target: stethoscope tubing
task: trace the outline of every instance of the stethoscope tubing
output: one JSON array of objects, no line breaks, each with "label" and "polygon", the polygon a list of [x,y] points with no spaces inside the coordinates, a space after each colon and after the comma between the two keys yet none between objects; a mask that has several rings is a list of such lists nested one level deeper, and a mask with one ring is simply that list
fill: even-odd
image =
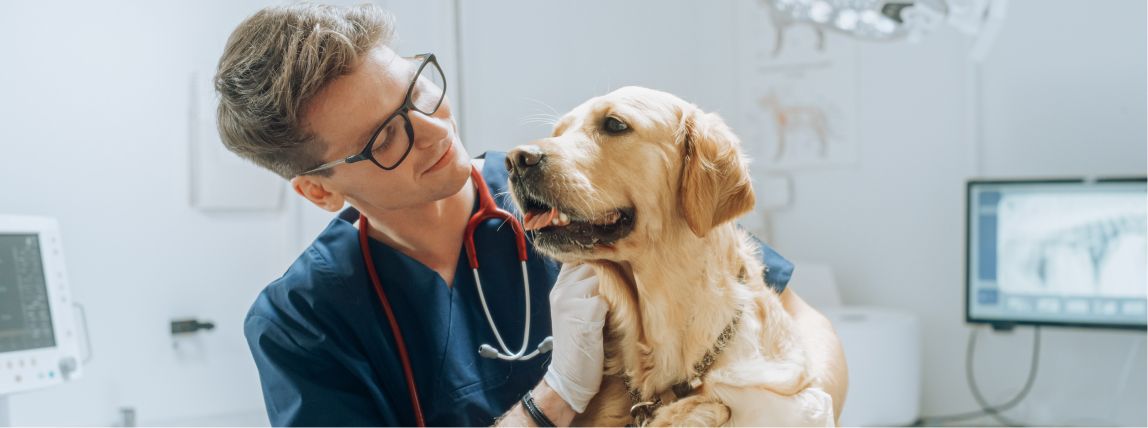
[{"label": "stethoscope tubing", "polygon": [[522,260],[521,265],[524,284],[525,312],[525,327],[523,335],[522,346],[518,352],[512,352],[502,339],[500,331],[494,322],[485,299],[478,270],[472,269],[478,292],[485,315],[499,345],[502,349],[501,353],[486,343],[479,347],[479,354],[484,357],[500,359],[506,361],[524,361],[529,360],[542,353],[549,352],[552,338],[548,337],[541,342],[535,350],[528,354],[526,352],[529,342],[530,329],[531,297],[526,262]]},{"label": "stethoscope tubing", "polygon": [[359,240],[365,263],[374,288],[389,322],[404,373],[407,387],[412,406],[412,411],[415,416],[417,426],[422,427],[426,426],[409,357],[401,331],[377,274],[369,246],[368,237],[369,223],[366,217],[360,214],[360,223]]},{"label": "stethoscope tubing", "polygon": [[[479,209],[468,222],[464,237],[464,241],[469,263],[473,273],[482,306],[489,325],[501,349],[498,350],[488,344],[480,345],[478,352],[481,357],[511,361],[525,361],[550,350],[551,339],[542,340],[534,352],[527,353],[531,323],[530,314],[531,295],[527,266],[527,255],[525,241],[525,232],[521,224],[514,215],[497,207],[485,182],[478,169],[472,166],[471,175],[479,201]],[[524,331],[521,350],[514,352],[506,344],[497,326],[494,322],[485,298],[479,272],[479,264],[476,253],[474,238],[477,226],[488,219],[500,219],[509,224],[515,236],[516,249],[521,266],[525,294]]]},{"label": "stethoscope tubing", "polygon": [[[477,169],[472,166],[471,174],[479,201],[479,209],[468,222],[465,233],[464,242],[467,254],[486,319],[500,347],[501,351],[488,344],[480,345],[478,352],[481,357],[511,361],[525,361],[552,350],[553,337],[546,337],[531,353],[526,353],[529,343],[531,320],[531,298],[527,264],[524,229],[515,216],[497,207],[482,176]],[[525,321],[522,345],[518,352],[512,352],[506,344],[497,326],[494,322],[485,298],[479,273],[474,241],[474,233],[478,225],[489,219],[502,219],[510,224],[516,239],[516,248],[523,276],[525,307],[524,317]],[[370,251],[368,237],[369,223],[367,218],[360,213],[360,228],[359,235],[360,245],[371,281],[385,313],[396,341],[398,351],[417,426],[422,427],[426,426],[409,357],[401,331],[377,274]]]}]

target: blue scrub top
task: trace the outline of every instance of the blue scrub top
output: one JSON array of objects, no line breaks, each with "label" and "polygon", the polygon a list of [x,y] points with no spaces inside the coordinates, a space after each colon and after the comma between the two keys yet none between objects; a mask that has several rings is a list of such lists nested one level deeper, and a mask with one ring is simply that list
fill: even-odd
[{"label": "blue scrub top", "polygon": [[[415,426],[415,421],[401,364],[390,327],[364,265],[355,222],[360,214],[352,208],[340,213],[283,275],[262,291],[247,314],[244,331],[260,375],[265,403],[272,426]],[[485,318],[465,253],[461,248],[454,282],[449,287],[434,270],[372,238],[370,243],[376,269],[406,343],[420,401],[427,424],[434,426],[487,426],[512,407],[523,394],[541,381],[550,358],[546,353],[526,362],[511,362],[481,358],[476,351],[481,343],[498,346]],[[483,288],[494,320],[511,350],[518,350],[524,326],[523,285],[511,229],[492,219],[479,227],[475,235]],[[551,331],[548,295],[560,265],[538,254],[529,243],[528,272],[531,288],[531,352]],[[788,281],[794,266],[762,243],[767,283],[781,291]],[[493,195],[507,194],[504,153],[486,153],[482,173]],[[501,208],[515,212],[509,197],[494,198]]]}]

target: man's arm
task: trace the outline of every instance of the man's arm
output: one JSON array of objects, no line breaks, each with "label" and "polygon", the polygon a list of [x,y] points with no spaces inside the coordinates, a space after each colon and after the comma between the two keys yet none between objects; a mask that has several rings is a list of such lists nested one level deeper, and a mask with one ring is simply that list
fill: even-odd
[{"label": "man's arm", "polygon": [[[606,303],[598,294],[599,281],[592,267],[586,264],[564,264],[549,295],[554,343],[549,366],[543,380],[531,393],[534,403],[549,420],[557,426],[568,426],[577,412],[583,412],[601,384],[604,364],[603,340],[602,335],[607,309]],[[536,426],[532,417],[524,410],[521,401],[497,422],[495,426]]]},{"label": "man's arm", "polygon": [[815,384],[823,388],[833,399],[835,419],[839,418],[846,396],[848,385],[848,373],[842,345],[830,321],[823,315],[800,298],[792,288],[780,293],[781,301],[786,311],[794,318],[797,330],[797,335],[803,342],[808,353],[810,374]]},{"label": "man's arm", "polygon": [[[576,414],[573,408],[560,397],[546,382],[542,380],[532,391],[532,396],[539,409],[558,427],[568,427]],[[519,402],[495,423],[495,427],[534,427],[538,426]]]}]

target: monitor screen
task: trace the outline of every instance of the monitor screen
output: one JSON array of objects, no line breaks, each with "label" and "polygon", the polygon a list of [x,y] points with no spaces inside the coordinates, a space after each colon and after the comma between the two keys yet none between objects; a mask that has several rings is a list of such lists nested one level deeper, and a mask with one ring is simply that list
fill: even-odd
[{"label": "monitor screen", "polygon": [[1146,294],[1148,287],[1148,190],[1144,179],[1087,182],[1078,180],[970,181],[968,187],[966,286],[966,319],[970,322],[998,324],[1062,325],[1123,328],[1145,328],[1148,309]]},{"label": "monitor screen", "polygon": [[56,346],[49,303],[49,299],[39,239],[37,234],[0,234],[0,353],[50,347]]}]

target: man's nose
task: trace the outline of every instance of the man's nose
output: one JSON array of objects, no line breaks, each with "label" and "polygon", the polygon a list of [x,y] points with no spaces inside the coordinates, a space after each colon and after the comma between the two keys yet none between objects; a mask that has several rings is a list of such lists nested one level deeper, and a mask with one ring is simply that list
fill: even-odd
[{"label": "man's nose", "polygon": [[415,139],[414,144],[419,150],[434,146],[446,137],[446,129],[443,124],[438,118],[426,115],[412,110],[407,115],[409,123],[413,130]]},{"label": "man's nose", "polygon": [[544,160],[545,155],[541,147],[534,145],[523,145],[515,148],[508,152],[505,162],[507,170],[512,174],[523,175],[530,169],[540,164]]}]

